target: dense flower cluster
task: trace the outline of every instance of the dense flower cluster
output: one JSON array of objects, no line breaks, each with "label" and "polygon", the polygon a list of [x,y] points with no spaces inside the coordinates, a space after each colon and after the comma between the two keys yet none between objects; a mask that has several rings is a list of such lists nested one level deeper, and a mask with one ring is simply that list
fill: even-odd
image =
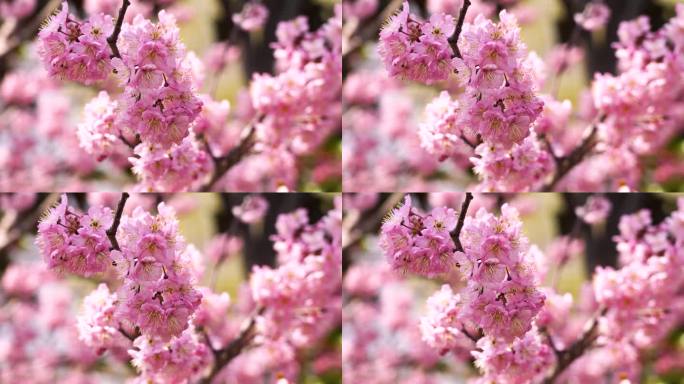
[{"label": "dense flower cluster", "polygon": [[335,15],[316,31],[310,31],[306,17],[299,17],[291,21],[280,23],[276,31],[277,41],[272,44],[278,73],[274,75],[262,73],[254,75],[250,88],[251,102],[257,116],[261,116],[257,134],[264,144],[277,148],[284,147],[296,154],[308,153],[319,144],[339,125],[340,117],[339,101],[342,83],[341,36],[342,20],[341,7],[339,3],[335,8]]},{"label": "dense flower cluster", "polygon": [[61,11],[50,19],[39,34],[39,45],[38,49],[44,64],[50,75],[86,84],[104,80],[112,70],[110,59],[112,53],[106,38],[114,31],[112,16],[102,14],[91,18],[86,21],[79,21],[69,14],[68,3],[63,1]]},{"label": "dense flower cluster", "polygon": [[183,45],[179,38],[179,31],[174,17],[162,10],[158,16],[159,21],[155,23],[138,15],[131,24],[124,24],[118,44],[122,57],[111,59],[119,82],[125,88],[121,97],[122,123],[145,143],[167,149],[173,144],[179,144],[188,134],[189,127],[201,110],[203,104],[195,94],[191,63]]},{"label": "dense flower cluster", "polygon": [[[496,17],[494,4],[451,0],[427,2],[428,22],[409,12],[407,4],[381,31],[377,43],[385,74],[429,84],[439,81],[440,94],[428,104],[417,134],[423,149],[437,160],[450,162],[430,169],[408,169],[399,155],[395,155],[396,169],[385,166],[397,190],[438,189],[442,180],[458,183],[459,188],[474,188],[481,191],[521,191],[559,189],[578,191],[625,191],[638,189],[645,180],[674,180],[682,170],[672,162],[676,154],[652,165],[651,157],[667,150],[680,131],[682,82],[675,74],[681,72],[681,22],[684,6],[675,4],[676,15],[659,30],[652,31],[647,15],[618,25],[618,42],[611,44],[616,50],[618,74],[596,74],[591,85],[591,95],[584,93],[573,106],[569,100],[557,99],[561,77],[581,60],[585,50],[576,40],[582,36],[580,29],[595,31],[605,26],[610,18],[610,7],[600,0],[587,2],[583,11],[573,15],[578,28],[570,40],[556,47],[543,61],[521,42],[517,18],[522,25],[534,19],[537,12],[513,1],[500,4],[505,10]],[[354,131],[354,140],[364,140],[365,148],[354,152],[352,159],[363,159],[356,152],[380,152],[388,144],[373,141],[375,134],[368,133],[357,139]],[[348,82],[368,70],[373,60],[358,55],[352,64],[369,63],[352,69]],[[446,20],[440,30],[447,35],[437,43],[426,31],[438,20]],[[370,164],[349,171],[355,184],[361,184]],[[466,6],[465,23],[454,32],[454,18],[461,13]],[[420,97],[412,96],[411,108],[422,109],[423,92]],[[363,111],[366,124],[380,126],[368,119],[374,106]],[[359,120],[359,111],[349,110],[347,120]],[[414,152],[410,144],[397,143],[402,152]],[[476,176],[479,183],[472,187],[463,176]],[[421,88],[409,84],[402,84],[410,92]],[[653,166],[656,173],[643,172]]]},{"label": "dense flower cluster", "polygon": [[125,280],[118,292],[120,303],[118,309],[120,317],[126,320],[126,324],[139,329],[143,335],[153,336],[165,341],[177,336],[188,327],[188,320],[197,308],[201,300],[201,295],[193,286],[197,278],[195,271],[191,267],[193,258],[197,257],[193,248],[188,246],[178,232],[178,226],[173,209],[162,203],[157,207],[158,213],[155,217],[138,206],[130,216],[123,216],[118,234],[121,251],[113,251],[111,255],[120,277]]},{"label": "dense flower cluster", "polygon": [[455,21],[452,15],[441,13],[433,14],[428,22],[419,20],[409,13],[409,1],[404,1],[402,10],[396,15],[392,17],[380,33],[380,39],[378,49],[383,61],[391,76],[395,76],[428,84],[438,81],[446,80],[455,68],[452,60],[454,53],[449,41],[456,29]]},{"label": "dense flower cluster", "polygon": [[427,313],[420,319],[420,329],[423,341],[441,353],[466,354],[474,348],[473,342],[477,343],[477,352],[472,352],[477,364],[487,379],[505,383],[526,383],[545,376],[554,362],[553,350],[542,339],[534,325],[534,320],[544,305],[546,295],[538,289],[540,273],[536,271],[539,256],[536,248],[530,246],[521,231],[522,225],[516,209],[506,204],[501,207],[501,216],[497,217],[482,208],[473,217],[466,217],[460,235],[463,251],[457,251],[449,233],[456,227],[457,218],[453,208],[436,207],[427,215],[419,214],[408,197],[405,204],[393,212],[382,228],[380,244],[393,269],[401,268],[430,277],[446,274],[457,267],[467,284],[460,293],[455,293],[449,285],[445,285],[427,300]]},{"label": "dense flower cluster", "polygon": [[402,206],[393,210],[382,226],[380,245],[385,253],[392,268],[406,272],[411,272],[430,277],[450,272],[457,265],[454,256],[455,246],[450,233],[456,227],[457,221],[456,213],[452,208],[441,207],[435,208],[428,214],[421,214],[411,203],[411,199],[408,194]]},{"label": "dense flower cluster", "polygon": [[118,130],[114,126],[116,119],[116,112],[118,105],[117,100],[112,100],[106,92],[100,92],[98,96],[85,105],[84,110],[84,119],[82,123],[78,125],[78,134],[81,145],[88,153],[95,155],[100,159],[104,159],[113,153],[115,146],[120,143]]},{"label": "dense flower cluster", "polygon": [[501,216],[497,217],[481,208],[474,217],[466,219],[461,235],[464,251],[456,253],[459,268],[467,284],[464,293],[464,307],[460,314],[461,319],[474,322],[483,331],[484,335],[510,342],[517,337],[521,337],[531,329],[532,321],[543,305],[545,297],[536,287],[538,284],[533,255],[526,238],[522,234],[521,229],[522,225],[516,209],[504,204],[501,208]]},{"label": "dense flower cluster", "polygon": [[67,196],[63,195],[59,205],[52,209],[40,223],[38,229],[37,243],[45,261],[50,268],[87,277],[104,273],[111,265],[110,251],[112,246],[106,232],[113,222],[113,214],[111,209],[107,207],[91,207],[87,214],[80,214],[69,207]]},{"label": "dense flower cluster", "polygon": [[483,382],[493,382],[505,384],[523,384],[540,382],[548,373],[554,361],[554,353],[552,349],[545,341],[540,333],[535,328],[509,345],[497,342],[493,338],[485,337],[476,342],[478,349],[473,352],[475,364],[484,374]]},{"label": "dense flower cluster", "polygon": [[[452,61],[457,80],[465,89],[457,98],[453,98],[445,90],[426,107],[427,119],[420,126],[419,134],[423,148],[443,160],[450,158],[458,160],[472,154],[471,160],[475,172],[482,181],[480,188],[484,190],[527,190],[538,189],[545,183],[553,169],[553,159],[532,129],[543,108],[543,101],[535,94],[538,80],[534,74],[534,63],[520,39],[516,19],[505,11],[500,14],[500,23],[491,22],[479,14],[472,23],[465,23],[459,42],[461,57],[455,57]],[[380,44],[390,44],[385,39],[381,34]],[[411,67],[417,67],[412,58]]]},{"label": "dense flower cluster", "polygon": [[258,318],[257,325],[261,343],[278,345],[280,349],[293,349],[312,345],[340,320],[341,304],[339,295],[342,277],[341,262],[342,255],[341,242],[341,200],[337,199],[335,208],[317,223],[310,224],[306,211],[301,209],[287,215],[281,215],[276,222],[277,234],[273,236],[274,246],[278,259],[278,267],[274,268],[266,266],[255,267],[250,278],[251,295],[257,307],[265,309]]},{"label": "dense flower cluster", "polygon": [[681,28],[684,18],[684,5],[678,4],[677,9],[677,16],[670,20],[661,30],[652,32],[648,18],[642,16],[633,21],[621,23],[618,33],[619,41],[616,45],[617,49],[618,66],[621,71],[618,75],[604,74],[597,75],[592,88],[594,103],[599,115],[605,116],[605,121],[600,126],[607,142],[638,154],[651,152],[664,144],[673,133],[679,121],[679,116],[673,112],[679,104],[679,96],[684,85],[678,77],[674,76],[682,67],[681,54],[684,50],[684,33]]},{"label": "dense flower cluster", "polygon": [[549,176],[554,169],[554,162],[551,154],[543,148],[542,142],[538,140],[538,136],[533,132],[519,144],[514,144],[510,150],[505,150],[497,146],[479,145],[475,150],[476,156],[472,157],[473,170],[481,179],[481,184],[477,187],[485,191],[531,191],[540,189],[546,182]]},{"label": "dense flower cluster", "polygon": [[518,25],[514,16],[502,10],[499,16],[500,21],[495,23],[479,15],[473,22],[464,25],[459,45],[463,59],[456,59],[459,63],[456,68],[466,73],[467,87],[460,101],[464,112],[458,126],[468,127],[481,136],[484,143],[506,149],[517,143],[521,143],[530,133],[530,127],[542,111],[543,103],[536,95],[536,81],[532,63],[526,48],[520,39]]},{"label": "dense flower cluster", "polygon": [[684,200],[679,199],[678,210],[662,223],[656,225],[652,223],[649,211],[644,210],[621,218],[619,226],[620,232],[616,239],[621,265],[619,269],[608,267],[597,269],[593,281],[594,294],[599,305],[608,311],[600,325],[603,334],[612,340],[630,343],[639,348],[652,346],[667,335],[667,330],[679,320],[684,310],[681,300],[681,290],[684,285],[684,280],[679,272],[684,265],[684,256],[682,252],[682,241],[684,241]]},{"label": "dense flower cluster", "polygon": [[142,143],[135,148],[135,155],[128,159],[131,163],[133,173],[139,176],[141,189],[148,191],[173,190],[173,191],[197,189],[203,184],[213,168],[210,155],[201,149],[200,144],[192,132],[178,144],[173,144],[167,151],[156,145]]},{"label": "dense flower cluster", "polygon": [[[351,264],[345,277],[346,304],[344,312],[345,348],[343,362],[351,382],[388,383],[428,383],[462,379],[474,383],[535,384],[548,383],[601,382],[607,377],[616,377],[620,383],[635,383],[650,375],[650,361],[662,367],[660,372],[678,372],[672,362],[678,358],[665,353],[680,332],[683,311],[682,298],[684,280],[679,272],[682,268],[681,241],[684,225],[684,200],[678,200],[678,209],[659,224],[653,224],[648,210],[622,216],[619,226],[620,234],[614,238],[620,259],[620,267],[599,267],[577,295],[555,290],[561,270],[574,254],[583,252],[583,239],[559,236],[548,248],[545,255],[521,234],[522,223],[513,205],[521,209],[522,214],[533,213],[536,208],[527,195],[500,207],[501,215],[494,215],[482,207],[473,215],[466,216],[459,238],[464,252],[455,252],[455,259],[464,281],[459,283],[453,274],[442,274],[433,280],[442,286],[423,303],[425,288],[433,285],[394,273],[387,276],[393,265],[386,262],[384,268],[372,267],[385,236],[381,231],[378,243],[368,239],[356,254],[350,253]],[[594,223],[611,210],[602,196],[592,196],[583,213]],[[427,200],[436,207],[453,200],[453,194],[432,194]],[[439,355],[440,369],[432,369],[435,357],[423,352],[426,345]],[[471,380],[465,379],[473,363],[480,373]],[[420,331],[421,341],[407,338],[408,330]],[[488,205],[483,196],[477,196],[471,205]],[[417,312],[423,315],[418,319],[411,317]],[[409,231],[408,239],[419,235]],[[423,375],[414,377],[408,374],[417,372]],[[409,344],[413,352],[402,349]],[[353,205],[349,214],[359,208]],[[405,212],[416,212],[413,206]]]},{"label": "dense flower cluster", "polygon": [[463,305],[460,294],[455,294],[450,286],[445,284],[427,300],[427,309],[425,314],[420,320],[420,328],[423,341],[428,345],[438,350],[443,354],[461,349],[467,350],[472,346],[470,340],[467,339],[460,321],[458,321]]},{"label": "dense flower cluster", "polygon": [[87,345],[102,351],[106,349],[126,349],[130,339],[135,338],[135,349],[131,356],[144,377],[170,382],[202,374],[201,368],[207,366],[210,354],[205,344],[198,344],[197,337],[189,326],[191,317],[200,305],[203,296],[195,287],[198,272],[193,266],[198,255],[196,250],[186,244],[179,232],[174,210],[162,203],[157,207],[158,213],[155,217],[138,207],[129,215],[123,215],[116,235],[117,247],[111,244],[106,232],[113,223],[112,210],[106,207],[92,206],[86,215],[76,212],[68,204],[68,199],[64,195],[59,205],[51,210],[39,225],[37,243],[50,268],[62,270],[83,276],[107,273],[116,277],[121,286],[113,293],[103,283],[84,300],[84,309],[78,319],[79,338]]}]

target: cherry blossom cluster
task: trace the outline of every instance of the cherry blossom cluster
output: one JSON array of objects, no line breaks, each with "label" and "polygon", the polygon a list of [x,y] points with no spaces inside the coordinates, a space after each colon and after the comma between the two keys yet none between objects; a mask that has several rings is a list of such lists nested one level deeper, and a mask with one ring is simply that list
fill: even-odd
[{"label": "cherry blossom cluster", "polygon": [[[445,90],[426,107],[427,118],[420,126],[419,134],[423,148],[443,160],[450,158],[460,161],[470,158],[475,172],[481,178],[483,190],[521,190],[538,189],[544,184],[554,168],[553,159],[532,129],[543,108],[543,103],[536,93],[538,80],[534,73],[535,63],[520,40],[517,22],[510,13],[502,11],[499,22],[495,23],[479,15],[471,22],[464,24],[458,42],[458,57],[454,56],[448,41],[444,39],[444,54],[450,61],[445,75],[437,78],[444,81],[449,73],[455,73],[456,80],[465,90],[454,100]],[[402,53],[400,42],[407,40],[422,44],[423,38],[410,37],[411,31],[419,33],[432,25],[428,23],[422,27],[408,16],[408,5],[391,22],[380,34],[380,51],[391,76],[397,76],[397,67],[402,65],[416,72],[421,66],[421,59]],[[447,37],[454,33],[454,22],[451,16],[437,12],[431,16],[431,24],[444,19],[447,25],[436,28],[447,33]],[[415,49],[427,57],[439,49]]]},{"label": "cherry blossom cluster", "polygon": [[289,214],[279,216],[276,222],[277,233],[273,236],[274,248],[277,254],[278,264],[276,268],[265,266],[254,267],[250,280],[251,296],[257,306],[266,310],[257,318],[257,327],[260,337],[256,342],[274,343],[282,348],[289,349],[311,346],[326,334],[328,330],[338,322],[341,311],[340,293],[342,276],[341,263],[342,254],[341,245],[341,199],[336,199],[335,208],[318,222],[310,225],[306,211],[301,209]]},{"label": "cherry blossom cluster", "polygon": [[[226,42],[213,44],[203,61],[183,46],[178,25],[193,15],[171,0],[130,1],[92,0],[83,4],[88,16],[83,20],[77,18],[66,2],[47,22],[37,37],[37,52],[51,78],[71,81],[96,88],[100,93],[86,104],[76,134],[81,149],[68,154],[73,157],[89,154],[93,159],[73,159],[79,179],[120,171],[123,180],[133,175],[137,180],[136,191],[232,190],[292,190],[301,182],[299,157],[321,155],[310,176],[317,184],[339,179],[339,160],[333,150],[323,147],[339,129],[341,112],[340,101],[342,78],[341,40],[342,4],[330,5],[335,14],[317,30],[311,30],[305,16],[278,23],[275,42],[271,43],[275,61],[274,73],[253,73],[246,92],[239,93],[233,109],[227,100],[214,100],[217,85],[230,64],[236,64],[241,52],[237,40],[259,38],[261,33],[232,33]],[[238,13],[228,15],[230,28],[252,32],[264,27],[270,13],[265,5],[257,0],[244,3]],[[3,87],[2,96],[25,103],[28,89],[10,92],[18,82],[14,79]],[[60,172],[68,173],[69,168],[58,163]],[[98,162],[109,161],[95,172]]]},{"label": "cherry blossom cluster", "polygon": [[[403,190],[436,190],[445,178],[464,187],[475,176],[479,184],[468,187],[483,191],[569,190],[574,191],[624,191],[637,189],[646,181],[678,180],[682,172],[674,154],[663,157],[678,137],[682,119],[679,106],[682,90],[681,81],[674,74],[681,72],[681,4],[675,5],[676,15],[659,30],[653,31],[647,16],[619,23],[618,42],[612,44],[616,51],[618,74],[595,74],[590,85],[591,93],[584,93],[574,104],[558,98],[559,85],[566,73],[581,63],[584,52],[578,39],[599,38],[581,31],[596,31],[607,25],[612,11],[603,1],[588,1],[581,12],[570,15],[576,26],[571,38],[558,46],[545,59],[529,52],[520,39],[519,24],[536,22],[538,10],[514,2],[484,3],[473,1],[433,1],[413,14],[406,3],[380,31],[377,43],[380,63],[365,54],[363,29],[348,21],[350,48],[348,60],[352,69],[346,83],[354,82],[380,64],[390,78],[414,80],[432,86],[441,93],[429,103],[423,104],[425,88],[406,82],[386,91],[398,95],[404,87],[410,98],[405,109],[424,109],[424,116],[418,119],[409,141],[420,139],[422,150],[414,151],[413,145],[401,142],[385,143],[367,129],[344,128],[354,134],[346,148],[354,153],[345,169],[355,190],[363,189],[376,162],[363,163],[367,152],[418,152],[431,155],[444,164],[425,163],[425,167],[410,167],[411,163],[397,154],[394,162],[384,160],[388,175],[370,175],[394,179],[384,183]],[[354,107],[345,112],[348,127],[360,124],[381,127],[382,120],[372,121],[371,110],[383,110],[380,100],[390,98],[385,93],[368,101],[372,87],[345,94],[347,104]],[[427,32],[439,20],[445,20],[446,37],[436,44]],[[353,20],[363,20],[362,8]],[[426,10],[425,21],[417,14]],[[503,8],[498,18],[494,11]],[[652,167],[656,172],[643,172]],[[658,154],[658,162],[651,161]]]},{"label": "cherry blossom cluster", "polygon": [[[459,56],[455,57],[448,39],[457,29],[452,16],[442,13],[434,13],[428,23],[413,20],[406,1],[403,10],[391,19],[380,35],[379,49],[384,62],[391,76],[400,76],[427,83],[446,79],[454,71],[466,89],[457,102],[444,112],[453,117],[437,122],[437,127],[426,126],[427,131],[422,136],[428,147],[450,148],[465,135],[479,138],[491,146],[500,145],[504,150],[521,141],[529,134],[531,125],[541,112],[543,104],[535,94],[535,83],[527,57],[527,50],[520,41],[517,23],[514,17],[505,11],[500,14],[500,23],[495,23],[479,15],[473,23],[465,23],[459,42]],[[435,151],[439,156],[450,156],[448,151]],[[447,142],[435,145],[433,141]]]},{"label": "cherry blossom cluster", "polygon": [[254,75],[250,88],[251,103],[257,116],[263,116],[258,126],[257,134],[264,144],[275,148],[284,147],[296,154],[309,153],[339,126],[340,116],[339,96],[341,91],[342,79],[341,45],[342,9],[339,3],[335,8],[335,13],[318,31],[310,31],[307,18],[301,16],[291,21],[279,23],[276,31],[277,41],[273,44],[277,75],[263,73]]},{"label": "cherry blossom cluster", "polygon": [[[182,196],[154,206],[154,200],[143,195],[122,195],[117,204],[113,195],[87,195],[89,213],[82,213],[69,202],[66,196],[39,221],[36,245],[45,263],[10,264],[2,279],[0,293],[0,326],[4,330],[0,342],[0,380],[9,382],[46,383],[66,379],[57,369],[74,366],[73,372],[85,372],[82,383],[103,381],[99,368],[90,372],[94,363],[111,365],[115,376],[119,364],[133,366],[139,375],[130,382],[179,383],[224,382],[261,382],[266,375],[283,384],[294,383],[305,373],[321,374],[340,367],[340,350],[329,338],[337,333],[341,316],[341,199],[318,221],[310,223],[307,210],[301,209],[276,217],[276,232],[271,238],[278,266],[256,266],[248,279],[243,282],[236,298],[199,284],[202,278],[211,276],[211,286],[217,284],[213,270],[206,276],[203,256],[180,235],[176,216],[192,209],[192,200]],[[215,269],[242,250],[242,239],[224,233],[211,240],[206,248],[207,259]],[[71,318],[74,299],[66,286],[52,284],[66,276],[64,272],[83,277],[98,284],[84,297],[77,316]],[[42,209],[34,195],[0,195],[0,214],[5,222],[24,210]],[[251,222],[268,208],[262,197],[249,195],[237,210]],[[41,366],[31,363],[31,358],[46,358]],[[23,312],[12,312],[20,301]],[[311,367],[302,363],[304,358],[311,362]],[[33,332],[44,324],[47,329]],[[40,376],[28,377],[39,370]],[[115,204],[115,211],[105,206]]]},{"label": "cherry blossom cluster", "polygon": [[67,196],[63,195],[59,204],[48,212],[45,218],[40,222],[36,241],[43,257],[49,268],[71,273],[81,276],[88,277],[98,274],[102,274],[111,266],[111,244],[106,232],[112,224],[114,219],[112,210],[107,207],[91,207],[87,214],[82,214],[69,206]]},{"label": "cherry blossom cluster", "polygon": [[[527,240],[521,233],[521,223],[516,209],[508,205],[502,205],[501,216],[497,217],[481,208],[473,218],[466,218],[461,235],[464,250],[455,254],[459,270],[468,283],[463,293],[463,301],[455,304],[458,311],[448,318],[455,324],[473,322],[487,337],[511,343],[516,337],[521,337],[531,329],[533,320],[544,304],[545,295],[536,288],[538,284],[533,255],[530,250]],[[430,328],[423,328],[429,337]],[[433,329],[440,330],[440,326]]]},{"label": "cherry blossom cluster", "polygon": [[[195,287],[199,271],[192,266],[197,264],[198,252],[192,247],[187,245],[179,233],[174,210],[163,203],[157,207],[158,215],[153,215],[138,207],[130,214],[114,218],[110,208],[95,205],[90,208],[87,215],[81,214],[68,205],[68,198],[64,194],[59,205],[51,210],[39,225],[37,243],[49,267],[81,276],[113,275],[120,287],[113,293],[104,283],[85,298],[83,310],[78,319],[79,338],[87,345],[100,351],[121,349],[125,351],[131,339],[135,339],[132,356],[134,364],[145,378],[165,382],[201,376],[210,361],[210,351],[207,346],[197,341],[197,336],[189,325],[191,317],[200,305],[203,296]],[[115,220],[120,220],[115,242],[110,240],[107,232]]]},{"label": "cherry blossom cluster", "polygon": [[79,21],[70,14],[67,2],[63,2],[61,11],[52,17],[42,29],[39,34],[39,45],[38,49],[42,60],[50,75],[86,84],[90,84],[105,79],[111,71],[112,67],[110,60],[112,52],[107,39],[114,30],[114,24],[111,16],[102,14],[92,17],[85,21]]},{"label": "cherry blossom cluster", "polygon": [[390,19],[388,23],[381,31],[378,49],[383,61],[391,76],[395,76],[428,84],[439,81],[446,80],[456,67],[452,61],[454,53],[448,39],[456,32],[456,22],[452,16],[444,13],[436,13],[432,15],[429,21],[423,21],[410,14],[408,1],[404,1],[402,10]]},{"label": "cherry blossom cluster", "polygon": [[608,74],[596,74],[592,88],[592,93],[595,107],[599,116],[604,116],[604,121],[600,125],[601,133],[609,146],[620,146],[624,150],[639,154],[650,153],[662,147],[675,133],[681,117],[673,111],[678,108],[680,95],[684,86],[680,78],[674,75],[682,68],[681,54],[684,50],[684,33],[681,28],[684,18],[684,5],[678,4],[676,8],[677,15],[658,31],[651,31],[649,19],[643,15],[632,21],[621,23],[618,32],[619,41],[615,45],[620,73],[616,75]]},{"label": "cherry blossom cluster", "polygon": [[454,256],[455,245],[449,233],[455,229],[457,222],[456,212],[452,208],[441,207],[435,208],[428,214],[421,214],[411,203],[411,199],[408,194],[402,206],[393,210],[382,226],[380,245],[385,253],[388,261],[393,269],[417,274],[430,277],[450,272],[456,265],[456,260]]},{"label": "cherry blossom cluster", "polygon": [[509,346],[487,337],[481,338],[477,343],[477,349],[472,352],[476,365],[484,375],[481,381],[509,384],[520,384],[540,382],[548,373],[555,360],[555,355],[553,350],[546,342],[538,331],[534,329],[515,339]]},{"label": "cherry blossom cluster", "polygon": [[684,264],[684,256],[682,252],[682,242],[684,238],[684,200],[679,199],[678,209],[660,224],[653,224],[649,211],[643,210],[631,215],[622,216],[619,224],[620,234],[615,238],[621,264],[619,269],[608,267],[597,269],[594,276],[593,286],[596,302],[608,311],[600,324],[602,334],[611,340],[621,341],[631,343],[638,348],[651,347],[668,335],[668,330],[678,322],[684,312],[681,290],[684,285],[684,280],[679,272]]}]

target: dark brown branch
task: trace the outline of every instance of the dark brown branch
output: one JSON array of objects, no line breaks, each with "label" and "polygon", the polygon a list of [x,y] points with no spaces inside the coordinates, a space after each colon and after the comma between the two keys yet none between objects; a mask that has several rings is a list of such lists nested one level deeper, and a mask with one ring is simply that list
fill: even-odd
[{"label": "dark brown branch", "polygon": [[214,157],[210,152],[210,155],[215,162],[214,171],[210,180],[202,189],[203,192],[207,192],[211,190],[214,185],[234,166],[242,160],[251,150],[255,144],[256,124],[264,118],[260,116],[255,122],[251,124],[247,133],[241,140],[236,147],[231,150],[226,156],[218,158]]},{"label": "dark brown branch", "polygon": [[127,199],[129,198],[129,194],[127,192],[123,192],[122,194],[115,213],[114,220],[110,228],[106,232],[112,246],[112,249],[116,250],[120,250],[116,235]]},{"label": "dark brown branch", "polygon": [[467,145],[472,149],[475,150],[477,147],[479,145],[472,142],[462,133],[460,136],[460,139]]},{"label": "dark brown branch", "polygon": [[599,318],[605,314],[607,310],[603,309],[600,314],[592,319],[591,324],[580,337],[580,338],[567,348],[563,350],[557,350],[549,334],[548,339],[552,347],[556,351],[557,363],[553,372],[549,377],[545,379],[544,384],[553,384],[558,377],[576,360],[592,347],[597,336],[596,332],[598,325]]},{"label": "dark brown branch", "polygon": [[121,334],[125,337],[131,341],[133,341],[140,336],[140,332],[139,328],[136,327],[135,332],[136,333],[132,335],[128,333],[121,327],[118,328],[118,329]]},{"label": "dark brown branch", "polygon": [[483,329],[479,329],[477,335],[474,335],[467,331],[467,330],[464,325],[460,330],[465,336],[475,343],[477,343],[481,337],[482,338],[484,336],[482,330]]},{"label": "dark brown branch", "polygon": [[454,230],[451,234],[454,243],[457,251],[463,252],[463,247],[460,241],[460,234],[462,230],[469,206],[473,198],[472,193],[466,192],[465,198],[462,204],[456,228]]},{"label": "dark brown branch", "polygon": [[115,27],[112,33],[107,39],[107,41],[112,51],[112,57],[116,57],[121,58],[117,45],[118,38],[122,27],[125,15],[127,10],[130,5],[130,0],[124,0],[118,14],[116,22]]},{"label": "dark brown branch", "polygon": [[253,339],[257,316],[261,315],[264,311],[263,307],[257,311],[257,315],[253,316],[242,330],[236,339],[231,342],[224,348],[219,350],[215,350],[209,345],[214,354],[214,364],[210,373],[210,374],[201,381],[202,384],[209,384],[224,367],[244,350],[250,344]]},{"label": "dark brown branch", "polygon": [[[574,149],[568,156],[558,157],[552,152],[552,155],[556,162],[556,171],[554,174],[553,178],[543,189],[544,192],[551,192],[559,182],[577,165],[584,160],[587,154],[589,154],[596,144],[596,137],[598,130],[597,124],[594,124],[589,134],[582,142],[579,146]],[[550,148],[550,144],[547,140],[547,148],[550,152],[554,149]]]},{"label": "dark brown branch", "polygon": [[463,24],[464,24],[467,11],[471,4],[471,0],[464,0],[463,5],[460,11],[459,16],[456,27],[455,33],[449,40],[456,57],[462,58],[461,52],[458,47],[458,40],[462,31]]}]

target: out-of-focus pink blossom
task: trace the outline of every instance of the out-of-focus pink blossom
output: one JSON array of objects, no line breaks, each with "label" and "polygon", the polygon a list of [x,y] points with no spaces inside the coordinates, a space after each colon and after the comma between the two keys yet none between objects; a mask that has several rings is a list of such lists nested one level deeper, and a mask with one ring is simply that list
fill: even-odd
[{"label": "out-of-focus pink blossom", "polygon": [[241,204],[232,208],[232,213],[244,223],[251,224],[262,220],[269,206],[268,201],[264,198],[258,195],[248,195],[243,200]]},{"label": "out-of-focus pink blossom", "polygon": [[597,30],[605,25],[610,17],[611,12],[609,7],[600,0],[593,0],[587,4],[582,12],[574,15],[574,21],[585,29],[591,31]]}]

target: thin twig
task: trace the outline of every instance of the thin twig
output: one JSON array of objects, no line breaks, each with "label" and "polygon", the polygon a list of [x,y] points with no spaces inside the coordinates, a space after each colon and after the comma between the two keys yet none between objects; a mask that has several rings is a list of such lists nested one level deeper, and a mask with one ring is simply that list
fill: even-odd
[{"label": "thin twig", "polygon": [[454,230],[451,234],[452,239],[456,247],[457,251],[463,252],[463,247],[460,241],[460,234],[464,225],[465,218],[471,201],[472,201],[473,197],[472,193],[466,192],[465,198],[462,204],[456,228]]},{"label": "thin twig", "polygon": [[463,24],[464,24],[467,11],[471,4],[471,0],[464,0],[462,8],[461,8],[454,35],[449,39],[451,45],[456,57],[462,58],[461,52],[458,47],[458,40],[462,31]]},{"label": "thin twig", "polygon": [[[579,146],[574,149],[571,153],[566,156],[560,157],[553,156],[556,161],[556,171],[552,180],[543,189],[544,192],[551,192],[560,181],[577,165],[584,160],[585,156],[591,152],[596,143],[596,136],[598,132],[598,125],[594,124],[589,134],[582,142]],[[554,150],[550,147],[548,147],[549,151]]]},{"label": "thin twig", "polygon": [[475,150],[479,144],[476,144],[472,142],[462,133],[461,132],[460,138],[462,141],[472,149]]},{"label": "thin twig", "polygon": [[[599,315],[593,318],[590,325],[580,337],[580,338],[567,348],[563,350],[557,350],[555,348],[555,344],[550,344],[556,351],[557,359],[557,364],[552,374],[544,380],[544,384],[553,384],[556,379],[576,360],[587,350],[592,347],[593,344],[597,337],[596,332],[598,325],[599,318],[605,314],[607,310],[603,309]],[[549,335],[549,341],[552,342]]]},{"label": "thin twig", "polygon": [[122,194],[116,210],[114,220],[110,228],[106,232],[112,246],[112,250],[120,250],[116,235],[127,199],[129,198],[129,194],[127,192],[123,192]]},{"label": "thin twig", "polygon": [[123,23],[126,12],[130,4],[130,0],[124,0],[118,14],[116,22],[115,27],[112,33],[107,39],[107,41],[112,51],[112,57],[122,58],[117,46],[118,39]]},{"label": "thin twig", "polygon": [[201,190],[204,192],[210,191],[215,184],[234,166],[242,160],[251,150],[255,144],[256,128],[257,123],[263,120],[263,116],[256,119],[256,121],[251,124],[247,133],[241,140],[235,148],[233,148],[225,157],[215,158],[211,153],[210,155],[215,161],[214,171],[210,180]]},{"label": "thin twig", "polygon": [[210,374],[201,381],[202,384],[209,384],[224,367],[237,356],[250,344],[254,337],[254,333],[257,317],[264,313],[264,309],[262,308],[258,310],[256,315],[252,317],[240,333],[237,338],[230,343],[225,348],[218,350],[213,350],[215,360]]},{"label": "thin twig", "polygon": [[131,341],[133,341],[140,336],[140,332],[139,328],[136,327],[135,332],[136,333],[132,335],[128,333],[121,327],[118,328],[118,329],[121,334]]}]

